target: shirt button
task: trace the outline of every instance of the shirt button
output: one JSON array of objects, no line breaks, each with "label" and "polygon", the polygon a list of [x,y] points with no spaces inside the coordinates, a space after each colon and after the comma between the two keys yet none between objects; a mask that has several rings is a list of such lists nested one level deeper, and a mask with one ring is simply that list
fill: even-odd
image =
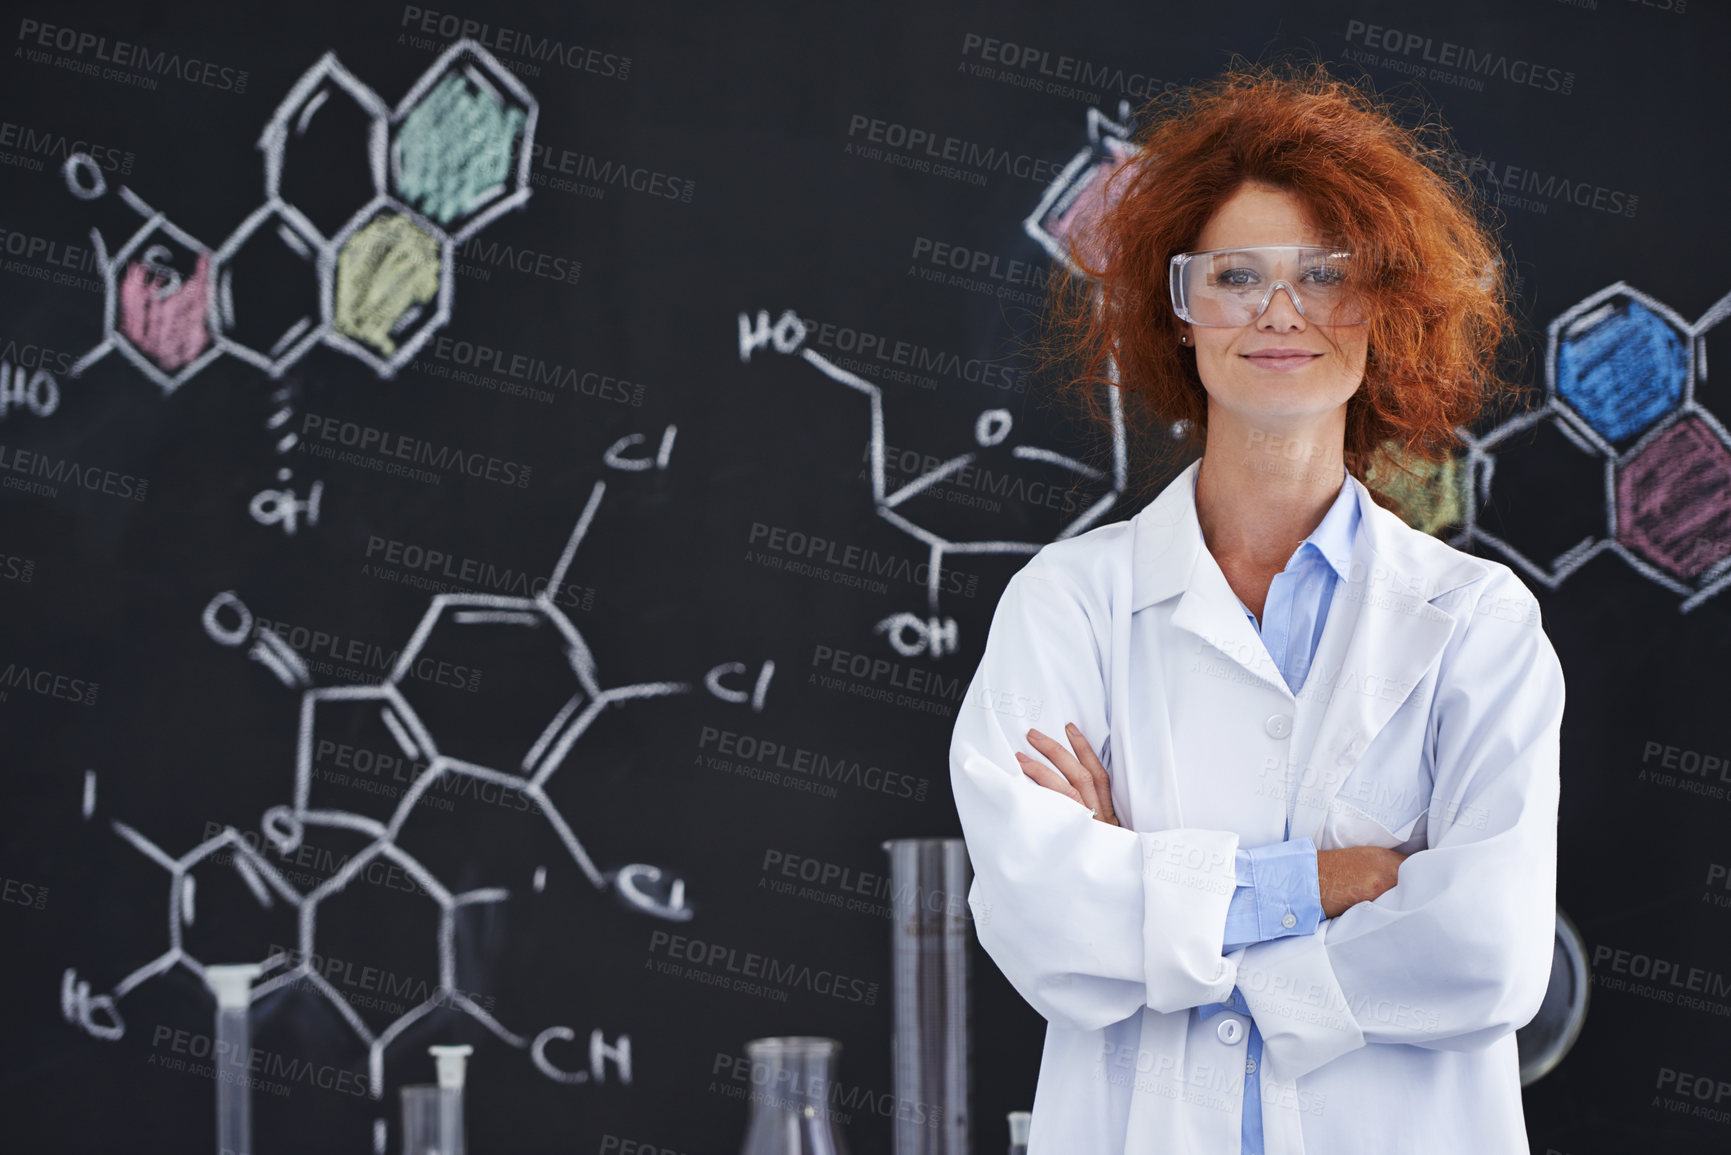
[{"label": "shirt button", "polygon": [[1282,926],[1287,929],[1293,928],[1296,924],[1297,920],[1294,914],[1288,912],[1282,916],[1281,921]]},{"label": "shirt button", "polygon": [[1245,1066],[1245,1074],[1256,1074],[1258,1065],[1256,1059],[1252,1058],[1247,1058]]},{"label": "shirt button", "polygon": [[1237,1018],[1225,1018],[1217,1025],[1217,1037],[1224,1043],[1228,1045],[1236,1045],[1244,1036],[1244,1029],[1242,1024]]},{"label": "shirt button", "polygon": [[1279,739],[1284,738],[1290,734],[1292,720],[1290,716],[1278,713],[1269,716],[1265,722],[1265,731],[1272,737]]}]

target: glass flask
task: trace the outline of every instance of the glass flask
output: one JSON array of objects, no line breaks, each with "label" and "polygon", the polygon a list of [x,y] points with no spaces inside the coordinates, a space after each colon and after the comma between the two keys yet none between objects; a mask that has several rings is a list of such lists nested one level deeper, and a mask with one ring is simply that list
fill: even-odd
[{"label": "glass flask", "polygon": [[840,1041],[823,1037],[792,1036],[754,1039],[745,1045],[751,1068],[750,1113],[744,1142],[739,1155],[850,1155],[845,1136],[827,1102],[841,1048]]}]

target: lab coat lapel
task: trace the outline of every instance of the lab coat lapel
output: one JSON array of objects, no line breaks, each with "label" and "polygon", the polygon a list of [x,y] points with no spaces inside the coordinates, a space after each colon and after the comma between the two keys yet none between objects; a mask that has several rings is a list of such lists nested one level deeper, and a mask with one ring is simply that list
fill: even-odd
[{"label": "lab coat lapel", "polygon": [[1170,623],[1197,637],[1288,698],[1292,694],[1214,558],[1205,547],[1194,503],[1193,478],[1201,459],[1184,469],[1136,519],[1134,609],[1139,610],[1175,593],[1183,594]]},{"label": "lab coat lapel", "polygon": [[1376,504],[1365,485],[1349,475],[1348,482],[1358,491],[1361,517],[1348,579],[1336,585],[1323,641],[1299,696],[1312,704],[1298,713],[1302,721],[1292,750],[1296,766],[1302,768],[1295,795],[1289,836],[1319,839],[1331,802],[1377,736],[1435,662],[1454,631],[1454,618],[1430,601],[1480,576],[1482,563],[1409,526],[1394,513]]},{"label": "lab coat lapel", "polygon": [[[1364,753],[1441,652],[1452,632],[1454,619],[1429,601],[1480,576],[1484,564],[1405,524],[1396,514],[1376,504],[1364,484],[1349,474],[1347,481],[1357,492],[1361,517],[1348,579],[1337,583],[1322,644],[1299,696],[1310,701],[1310,708],[1296,711],[1301,721],[1291,750],[1296,766],[1307,768],[1292,816],[1290,837],[1319,837],[1329,803]],[[1293,696],[1203,540],[1194,504],[1193,477],[1200,460],[1190,463],[1135,519],[1132,608],[1137,611],[1174,595],[1182,595],[1170,623],[1194,635],[1282,694]]]}]

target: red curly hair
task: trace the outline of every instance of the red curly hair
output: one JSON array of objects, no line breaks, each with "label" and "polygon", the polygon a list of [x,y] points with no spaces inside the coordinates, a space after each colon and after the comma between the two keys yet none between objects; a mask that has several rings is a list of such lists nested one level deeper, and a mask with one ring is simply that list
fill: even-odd
[{"label": "red curly hair", "polygon": [[1208,398],[1168,297],[1168,262],[1188,250],[1219,207],[1246,181],[1267,184],[1296,194],[1327,241],[1354,253],[1355,287],[1367,310],[1369,350],[1364,382],[1347,404],[1344,457],[1348,470],[1371,487],[1380,503],[1398,510],[1400,502],[1367,479],[1405,473],[1404,462],[1445,460],[1461,442],[1456,430],[1516,394],[1512,286],[1485,209],[1441,124],[1402,128],[1391,103],[1332,75],[1320,61],[1278,69],[1234,61],[1223,74],[1200,86],[1157,97],[1139,111],[1130,156],[1110,174],[1092,215],[1081,214],[1065,236],[1069,258],[1082,277],[1052,276],[1036,363],[1058,381],[1057,394],[1097,422],[1109,421],[1106,390],[1117,380],[1140,466],[1170,467],[1161,448],[1180,458],[1201,452],[1206,432]]}]

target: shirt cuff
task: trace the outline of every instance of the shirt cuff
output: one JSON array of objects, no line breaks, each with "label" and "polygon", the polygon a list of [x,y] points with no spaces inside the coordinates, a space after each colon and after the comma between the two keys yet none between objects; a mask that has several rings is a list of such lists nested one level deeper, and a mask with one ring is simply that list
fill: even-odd
[{"label": "shirt cuff", "polygon": [[1237,886],[1228,906],[1223,946],[1223,954],[1254,943],[1277,938],[1313,934],[1323,919],[1314,842],[1307,837],[1248,849],[1238,849],[1235,854],[1235,874]]}]

